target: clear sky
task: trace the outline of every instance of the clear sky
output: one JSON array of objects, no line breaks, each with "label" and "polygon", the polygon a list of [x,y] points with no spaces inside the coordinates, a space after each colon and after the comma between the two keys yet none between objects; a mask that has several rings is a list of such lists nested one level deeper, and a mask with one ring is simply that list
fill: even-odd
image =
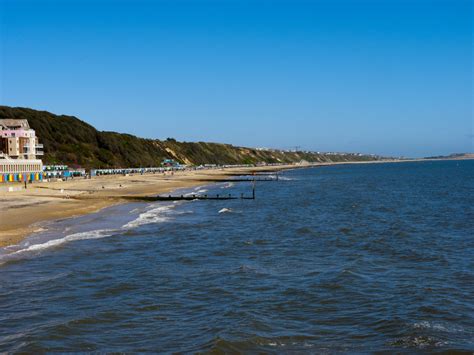
[{"label": "clear sky", "polygon": [[125,132],[152,138],[174,137],[179,140],[225,142],[246,146],[288,148],[298,145],[307,150],[364,152],[388,155],[421,156],[473,151],[473,0],[212,0],[47,1],[0,0],[0,104],[26,107],[77,116],[102,130]]}]

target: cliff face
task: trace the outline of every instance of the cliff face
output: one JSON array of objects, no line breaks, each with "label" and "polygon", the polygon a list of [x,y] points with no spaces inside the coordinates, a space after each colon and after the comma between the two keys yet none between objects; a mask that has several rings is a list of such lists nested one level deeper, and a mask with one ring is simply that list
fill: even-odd
[{"label": "cliff face", "polygon": [[45,154],[43,160],[45,164],[63,164],[88,168],[125,167],[136,167],[159,166],[163,159],[170,158],[188,164],[247,164],[263,162],[270,163],[289,163],[304,160],[312,162],[375,160],[370,156],[361,156],[350,154],[332,155],[298,152],[270,151],[263,151],[250,148],[238,147],[226,144],[198,142],[178,142],[172,139],[164,141],[140,138],[132,135],[112,132],[97,131],[94,127],[73,116],[56,115],[45,111],[39,111],[27,108],[16,108],[5,106],[0,106],[0,118],[27,119],[30,125],[35,131],[44,147]]}]

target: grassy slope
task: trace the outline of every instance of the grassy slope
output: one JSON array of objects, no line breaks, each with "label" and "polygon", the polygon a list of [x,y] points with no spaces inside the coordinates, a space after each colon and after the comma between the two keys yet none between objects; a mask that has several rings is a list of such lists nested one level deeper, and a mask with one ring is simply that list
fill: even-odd
[{"label": "grassy slope", "polygon": [[25,108],[14,108],[0,105],[0,118],[27,119],[31,127],[36,130],[37,135],[44,146],[45,155],[42,160],[48,164],[64,164],[81,166],[86,168],[95,167],[135,167],[158,166],[164,158],[173,158],[187,164],[245,164],[262,162],[273,163],[287,163],[305,160],[313,162],[338,161],[373,160],[370,156],[340,155],[331,155],[297,152],[278,152],[263,151],[224,144],[199,142],[193,143],[170,140],[163,141],[139,138],[128,134],[98,131],[92,126],[72,116],[55,115],[45,111],[41,111]]}]

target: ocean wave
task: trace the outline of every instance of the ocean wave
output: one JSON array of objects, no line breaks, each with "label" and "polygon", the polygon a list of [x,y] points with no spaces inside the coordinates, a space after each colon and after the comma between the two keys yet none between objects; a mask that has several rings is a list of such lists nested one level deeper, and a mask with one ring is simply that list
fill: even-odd
[{"label": "ocean wave", "polygon": [[135,220],[129,222],[122,226],[122,228],[127,229],[133,228],[144,225],[148,224],[159,223],[167,221],[170,219],[169,212],[177,205],[175,204],[171,205],[168,205],[156,207],[149,210],[145,212],[140,214]]},{"label": "ocean wave", "polygon": [[283,176],[279,176],[278,179],[278,180],[283,181],[295,181],[296,179]]},{"label": "ocean wave", "polygon": [[66,236],[62,238],[50,240],[44,243],[30,245],[25,249],[20,250],[14,253],[31,251],[35,251],[42,250],[57,246],[73,241],[92,239],[98,239],[106,237],[111,236],[115,230],[109,229],[103,229],[101,230],[96,230],[90,231],[71,234]]},{"label": "ocean wave", "polygon": [[102,229],[90,231],[71,234],[61,238],[49,240],[43,243],[33,244],[25,243],[23,247],[11,253],[6,254],[0,257],[0,264],[5,262],[20,255],[31,252],[35,252],[57,247],[70,242],[75,241],[93,239],[98,239],[108,237],[113,235],[116,230],[108,229]]},{"label": "ocean wave", "polygon": [[428,329],[441,332],[450,333],[460,333],[465,332],[465,329],[460,326],[456,325],[445,324],[440,322],[421,321],[413,324],[413,328],[418,329]]}]

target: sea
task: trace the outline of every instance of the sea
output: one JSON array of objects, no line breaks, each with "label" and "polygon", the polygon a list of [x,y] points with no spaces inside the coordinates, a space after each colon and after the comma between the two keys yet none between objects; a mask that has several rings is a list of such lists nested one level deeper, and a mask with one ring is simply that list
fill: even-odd
[{"label": "sea", "polygon": [[[256,200],[224,200],[135,203],[111,207],[94,214],[52,222],[20,244],[0,249],[0,352],[72,352],[263,353],[474,352],[474,161],[427,161],[404,163],[354,164],[290,170],[279,174],[279,180],[256,182]],[[176,192],[182,194],[251,195],[251,182],[223,182]]]}]

